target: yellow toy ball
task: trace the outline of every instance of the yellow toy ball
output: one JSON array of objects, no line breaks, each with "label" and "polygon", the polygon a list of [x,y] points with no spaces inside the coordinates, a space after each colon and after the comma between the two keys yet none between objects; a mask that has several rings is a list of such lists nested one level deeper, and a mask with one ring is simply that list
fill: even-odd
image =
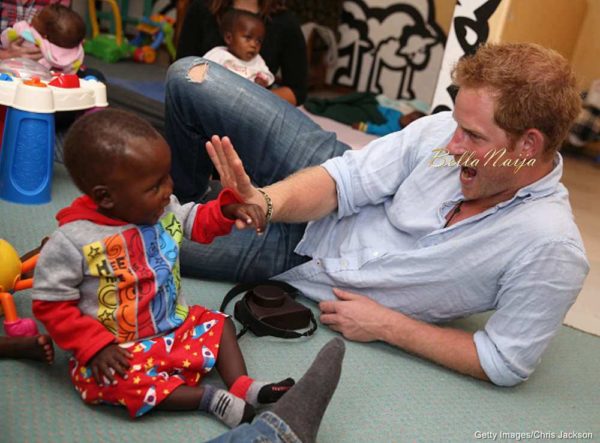
[{"label": "yellow toy ball", "polygon": [[6,240],[0,239],[0,292],[6,291],[7,292],[12,290],[21,276],[21,269],[22,263],[16,250]]},{"label": "yellow toy ball", "polygon": [[37,261],[37,255],[26,260],[23,264],[18,254],[11,244],[0,238],[0,303],[4,316],[4,329],[7,336],[15,337],[18,336],[35,336],[39,334],[36,323],[31,318],[19,318],[11,292],[31,288],[33,283],[33,279],[21,279],[22,273],[32,270]]}]

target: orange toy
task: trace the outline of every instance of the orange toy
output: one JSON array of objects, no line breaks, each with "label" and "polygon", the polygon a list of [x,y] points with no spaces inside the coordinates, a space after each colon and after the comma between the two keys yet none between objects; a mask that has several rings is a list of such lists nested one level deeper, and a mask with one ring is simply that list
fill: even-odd
[{"label": "orange toy", "polygon": [[18,317],[12,293],[20,290],[32,288],[33,282],[33,278],[22,279],[23,275],[33,270],[37,262],[40,253],[38,253],[22,262],[14,248],[6,241],[0,238],[0,303],[5,316],[4,325],[5,332],[9,336],[34,336],[38,335],[37,325],[33,319],[27,318],[23,319]]}]

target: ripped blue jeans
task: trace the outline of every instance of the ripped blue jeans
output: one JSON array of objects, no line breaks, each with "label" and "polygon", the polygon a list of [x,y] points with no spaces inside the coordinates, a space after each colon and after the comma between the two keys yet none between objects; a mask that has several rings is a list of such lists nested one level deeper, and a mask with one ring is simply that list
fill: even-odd
[{"label": "ripped blue jeans", "polygon": [[261,414],[250,424],[245,423],[227,432],[216,438],[206,443],[301,443],[301,441],[285,422],[278,416],[268,411]]},{"label": "ripped blue jeans", "polygon": [[[334,133],[324,131],[303,113],[268,90],[212,62],[196,57],[188,57],[175,62],[169,69],[166,82],[165,121],[166,137],[172,151],[172,175],[175,193],[182,202],[201,201],[208,188],[212,165],[204,146],[212,135],[229,136],[249,175],[257,186],[265,186],[285,178],[300,169],[320,164],[350,148],[337,140]],[[294,254],[293,250],[302,237],[306,224],[288,224],[279,223],[270,225],[264,235],[258,236],[252,231],[233,231],[231,235],[217,239],[211,244],[205,246],[185,241],[181,255],[181,268],[184,275],[203,278],[236,281],[251,281],[273,276],[304,262],[306,258]]]}]

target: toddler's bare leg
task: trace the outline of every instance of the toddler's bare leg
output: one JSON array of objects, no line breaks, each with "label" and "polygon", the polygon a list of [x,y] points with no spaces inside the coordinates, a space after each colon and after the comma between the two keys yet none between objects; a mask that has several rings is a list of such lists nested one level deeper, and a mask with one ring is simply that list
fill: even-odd
[{"label": "toddler's bare leg", "polygon": [[233,384],[240,376],[247,375],[247,370],[244,358],[238,344],[235,328],[232,320],[227,318],[224,325],[216,365],[217,370],[227,387],[230,388]]}]

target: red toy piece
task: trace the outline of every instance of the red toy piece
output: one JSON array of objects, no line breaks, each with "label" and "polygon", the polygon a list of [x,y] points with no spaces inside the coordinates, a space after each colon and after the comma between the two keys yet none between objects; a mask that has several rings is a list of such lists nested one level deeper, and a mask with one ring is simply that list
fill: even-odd
[{"label": "red toy piece", "polygon": [[49,85],[62,88],[79,88],[80,86],[79,77],[74,74],[60,74],[50,81]]}]

